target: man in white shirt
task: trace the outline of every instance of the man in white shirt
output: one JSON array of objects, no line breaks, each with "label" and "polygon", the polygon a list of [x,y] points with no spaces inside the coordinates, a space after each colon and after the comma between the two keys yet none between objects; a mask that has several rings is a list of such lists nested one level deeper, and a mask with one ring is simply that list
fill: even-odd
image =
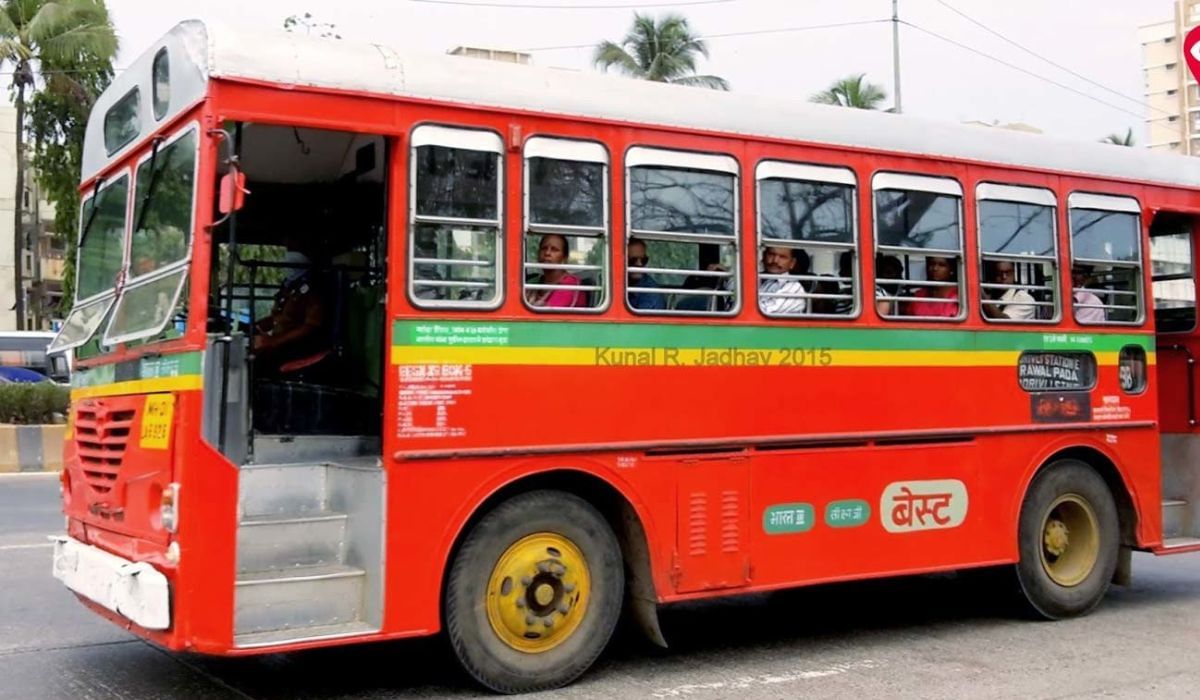
[{"label": "man in white shirt", "polygon": [[1104,304],[1097,295],[1084,289],[1091,275],[1092,270],[1088,265],[1076,264],[1072,269],[1072,282],[1075,318],[1077,322],[1086,323],[1102,323],[1106,321],[1106,310],[1100,305]]},{"label": "man in white shirt", "polygon": [[[759,297],[759,308],[765,314],[804,314],[807,309],[807,299],[801,295],[805,294],[806,290],[799,280],[787,279],[765,279],[760,282]],[[801,250],[797,251],[784,247],[768,247],[763,250],[762,257],[763,273],[771,275],[787,275],[797,268],[797,252],[802,255],[805,263],[801,268],[802,272],[807,270],[807,254]]]},{"label": "man in white shirt", "polygon": [[[991,290],[984,294],[995,301],[991,303],[985,301],[982,305],[983,314],[988,318],[1025,321],[1035,319],[1035,308],[1033,296],[1023,289],[1009,288],[1000,290]],[[1002,260],[987,262],[988,281],[994,284],[1016,285],[1014,262]]]}]

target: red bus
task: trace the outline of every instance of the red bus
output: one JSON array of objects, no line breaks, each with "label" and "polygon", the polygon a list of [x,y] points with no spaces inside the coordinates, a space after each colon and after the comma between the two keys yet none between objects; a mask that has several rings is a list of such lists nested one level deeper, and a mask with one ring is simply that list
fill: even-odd
[{"label": "red bus", "polygon": [[68,530],[55,547],[54,572],[93,611],[167,649],[241,656],[444,633],[470,676],[497,692],[549,689],[577,678],[601,653],[623,608],[659,643],[658,605],[836,581],[994,566],[1011,568],[1031,609],[1050,619],[1086,613],[1129,574],[1132,550],[1169,554],[1198,550],[1194,224],[1200,211],[1200,160],[871,112],[447,56],[406,56],[382,46],[222,31],[187,21],[169,32],[117,79],[97,102],[84,145],[77,301],[53,349],[72,348],[77,365],[62,491]]}]

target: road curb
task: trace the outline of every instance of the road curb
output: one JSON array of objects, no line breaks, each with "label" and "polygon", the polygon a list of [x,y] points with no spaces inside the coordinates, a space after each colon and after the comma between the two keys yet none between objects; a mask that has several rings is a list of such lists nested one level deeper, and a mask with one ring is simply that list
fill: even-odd
[{"label": "road curb", "polygon": [[13,473],[61,472],[63,464],[63,447],[66,425],[14,425],[0,425],[0,474]]}]

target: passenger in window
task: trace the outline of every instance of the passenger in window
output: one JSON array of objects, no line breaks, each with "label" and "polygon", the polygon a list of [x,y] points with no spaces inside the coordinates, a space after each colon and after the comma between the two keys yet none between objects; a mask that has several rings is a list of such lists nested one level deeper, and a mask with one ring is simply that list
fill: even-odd
[{"label": "passenger in window", "polygon": [[[956,317],[959,312],[958,293],[957,284],[947,286],[919,287],[913,295],[918,301],[907,302],[905,306],[906,315],[925,317]],[[928,256],[926,260],[926,276],[928,281],[942,283],[957,282],[957,271],[954,261],[946,257]],[[939,299],[952,301],[935,301]]]},{"label": "passenger in window", "polygon": [[876,256],[875,264],[877,284],[875,292],[877,313],[882,316],[893,316],[898,315],[898,302],[890,299],[882,299],[879,297],[894,297],[900,295],[900,285],[896,282],[879,284],[878,280],[894,280],[903,279],[904,270],[901,261],[895,256],[881,254]]},{"label": "passenger in window", "polygon": [[1092,270],[1090,266],[1077,263],[1071,268],[1075,319],[1079,322],[1094,323],[1106,321],[1106,310],[1099,305],[1104,304],[1097,295],[1084,289],[1091,278]]},{"label": "passenger in window", "polygon": [[[1008,288],[984,290],[985,297],[992,299],[998,303],[989,303],[985,301],[982,305],[982,311],[986,317],[995,319],[1030,320],[1036,316],[1033,296],[1023,289]],[[1012,285],[1016,283],[1014,262],[1001,260],[986,262],[987,281],[994,284]]]},{"label": "passenger in window", "polygon": [[837,282],[834,293],[848,297],[834,300],[833,307],[833,314],[846,315],[852,313],[854,304],[853,295],[853,277],[854,255],[853,251],[845,250],[838,257],[838,275],[843,280]]},{"label": "passenger in window", "polygon": [[[630,292],[628,295],[629,303],[632,308],[643,310],[666,310],[666,294],[651,292]],[[637,238],[630,238],[626,247],[628,268],[643,267],[648,266],[649,258],[645,242]],[[627,287],[656,288],[660,286],[651,274],[630,270],[627,276]]]},{"label": "passenger in window", "polygon": [[[526,290],[526,300],[531,306],[559,308],[586,306],[585,298],[582,291],[565,289],[541,290]],[[558,234],[546,234],[541,239],[538,252],[538,263],[560,265],[567,262],[569,255],[569,245],[565,236]],[[580,279],[564,270],[558,269],[546,269],[534,280],[534,284],[557,285],[580,285]]]},{"label": "passenger in window", "polygon": [[[760,284],[759,293],[759,307],[764,314],[804,314],[807,309],[807,299],[804,295],[808,292],[799,280],[763,279]],[[805,251],[782,247],[766,247],[762,254],[763,274],[776,275],[792,274],[795,270],[800,269],[794,274],[806,274],[809,266],[809,257]],[[777,294],[781,296],[763,296],[767,294]]]}]

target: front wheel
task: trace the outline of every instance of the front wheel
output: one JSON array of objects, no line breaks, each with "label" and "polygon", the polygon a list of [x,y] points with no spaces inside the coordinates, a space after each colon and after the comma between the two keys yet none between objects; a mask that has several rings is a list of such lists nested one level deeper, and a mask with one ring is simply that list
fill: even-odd
[{"label": "front wheel", "polygon": [[624,587],[624,575],[620,549],[611,528],[600,513],[583,499],[563,491],[535,491],[516,496],[487,513],[471,530],[455,558],[448,577],[445,594],[446,629],[453,649],[465,670],[480,683],[496,692],[515,693],[552,689],[568,684],[584,672],[605,648],[619,617]]},{"label": "front wheel", "polygon": [[1016,568],[1017,578],[1026,601],[1036,614],[1049,619],[1056,619],[1084,614],[1096,606],[1104,596],[1115,571],[1119,552],[1119,527],[1115,503],[1106,483],[1090,466],[1077,460],[1061,460],[1046,467],[1033,479],[1022,506],[1019,528],[1020,560]]}]

